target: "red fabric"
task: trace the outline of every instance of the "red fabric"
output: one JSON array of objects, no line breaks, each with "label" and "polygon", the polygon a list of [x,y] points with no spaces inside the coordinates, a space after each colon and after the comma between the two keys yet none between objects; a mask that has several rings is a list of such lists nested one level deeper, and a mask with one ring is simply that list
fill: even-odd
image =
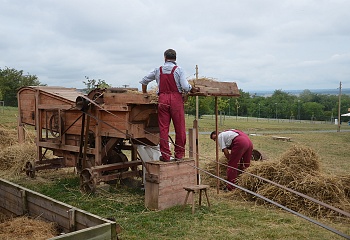
[{"label": "red fabric", "polygon": [[160,69],[159,93],[158,106],[158,122],[160,130],[160,150],[162,154],[163,159],[169,160],[171,155],[168,139],[170,122],[173,121],[175,132],[175,158],[179,159],[184,157],[185,153],[186,136],[185,125],[184,107],[182,95],[180,94],[176,85],[175,79],[173,74],[176,68],[176,65],[170,74],[163,74],[161,66]]},{"label": "red fabric", "polygon": [[[236,184],[236,180],[238,175],[241,173],[237,169],[243,170],[243,171],[250,166],[250,162],[252,155],[253,145],[248,135],[243,132],[238,130],[233,130],[239,134],[239,135],[233,139],[233,141],[231,145],[231,149],[230,158],[228,163],[227,174],[227,180],[232,183]],[[231,185],[227,184],[227,186],[228,190],[232,190],[236,188]]]}]

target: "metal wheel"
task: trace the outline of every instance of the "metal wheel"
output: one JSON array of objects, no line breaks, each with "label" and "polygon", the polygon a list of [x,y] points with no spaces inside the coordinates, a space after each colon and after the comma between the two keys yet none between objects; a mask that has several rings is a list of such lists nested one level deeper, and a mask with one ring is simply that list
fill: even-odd
[{"label": "metal wheel", "polygon": [[87,193],[91,193],[95,192],[96,188],[96,180],[93,175],[90,169],[85,169],[81,171],[80,176],[80,190],[83,192]]},{"label": "metal wheel", "polygon": [[252,157],[251,160],[256,161],[262,161],[264,158],[262,154],[262,152],[261,154],[258,150],[254,149],[253,149],[252,153]]},{"label": "metal wheel", "polygon": [[[59,123],[60,125],[59,117],[58,113],[55,113],[50,117],[49,122],[49,129],[48,129],[51,135],[56,138],[60,136],[60,128]],[[63,120],[61,117],[61,121],[63,122]]]},{"label": "metal wheel", "polygon": [[26,161],[25,168],[26,175],[32,178],[36,177],[35,176],[35,167],[33,167],[32,163],[28,161],[27,163]]}]

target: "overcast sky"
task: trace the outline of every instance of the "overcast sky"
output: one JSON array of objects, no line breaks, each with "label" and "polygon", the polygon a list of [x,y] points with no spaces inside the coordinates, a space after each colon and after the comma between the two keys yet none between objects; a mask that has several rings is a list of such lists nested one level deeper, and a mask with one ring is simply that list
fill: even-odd
[{"label": "overcast sky", "polygon": [[180,0],[174,1],[152,0],[31,0],[0,0],[0,68],[10,67],[38,77],[40,82],[53,86],[84,88],[85,75],[92,79],[101,79],[115,87],[126,85],[140,88],[139,80],[153,69],[163,64],[163,52],[170,47],[177,51],[177,64],[183,68],[189,78],[195,78],[195,66],[198,65],[200,77],[214,78],[220,81],[235,81],[240,89],[246,92],[260,90],[329,89],[337,89],[341,80],[344,88],[350,88],[350,0]]}]

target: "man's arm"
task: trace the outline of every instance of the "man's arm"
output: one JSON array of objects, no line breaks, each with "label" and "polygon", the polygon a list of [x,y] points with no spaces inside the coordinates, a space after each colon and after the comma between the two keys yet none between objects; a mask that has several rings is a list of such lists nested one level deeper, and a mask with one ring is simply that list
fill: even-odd
[{"label": "man's arm", "polygon": [[154,70],[149,73],[149,74],[144,77],[143,78],[139,83],[141,83],[142,87],[142,91],[143,93],[147,93],[147,87],[148,83],[149,83],[154,80],[155,80],[156,70],[155,68]]},{"label": "man's arm", "polygon": [[225,156],[229,161],[230,159],[230,153],[228,149],[226,148],[225,148],[222,150]]},{"label": "man's arm", "polygon": [[147,85],[142,84],[142,91],[143,93],[147,93]]}]

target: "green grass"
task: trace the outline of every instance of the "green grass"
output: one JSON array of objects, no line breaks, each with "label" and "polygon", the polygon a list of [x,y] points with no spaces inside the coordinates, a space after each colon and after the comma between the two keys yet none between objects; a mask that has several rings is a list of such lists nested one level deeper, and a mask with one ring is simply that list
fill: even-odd
[{"label": "green grass", "polygon": [[[210,209],[205,205],[201,207],[196,206],[195,214],[191,214],[191,209],[188,205],[182,212],[181,205],[161,211],[150,211],[144,207],[144,194],[141,190],[126,188],[121,186],[117,187],[103,186],[97,193],[90,195],[82,194],[79,190],[78,178],[68,173],[58,171],[51,174],[50,182],[39,178],[29,182],[25,179],[17,179],[17,183],[54,198],[103,217],[113,217],[122,228],[121,239],[316,239],[343,239],[336,235],[307,221],[278,209],[257,206],[252,203],[234,200],[229,194],[216,194],[215,190],[210,190],[209,197],[212,205]],[[324,221],[328,225],[344,231],[350,227],[340,223],[335,223]]]},{"label": "green grass", "polygon": [[0,126],[6,127],[8,128],[12,128],[12,129],[17,127],[17,118],[19,114],[18,113],[18,108],[16,107],[6,107],[0,106]]},{"label": "green grass", "polygon": [[[258,206],[253,203],[235,199],[229,194],[222,193],[218,194],[213,188],[208,192],[212,206],[209,210],[207,206],[197,207],[195,214],[191,214],[191,209],[189,205],[182,211],[180,206],[175,207],[161,211],[151,211],[144,207],[144,192],[139,189],[128,188],[124,186],[114,186],[102,185],[95,194],[82,194],[79,190],[79,178],[69,169],[37,172],[37,178],[28,180],[24,175],[15,176],[10,180],[63,202],[104,217],[113,217],[122,229],[120,239],[275,239],[343,239],[343,238],[325,229],[287,212],[274,207]],[[350,170],[348,151],[350,139],[350,132],[334,132],[338,128],[334,124],[305,121],[300,122],[254,119],[227,117],[219,126],[219,130],[235,128],[254,134],[251,138],[255,147],[269,158],[276,158],[294,144],[301,144],[311,147],[319,154],[322,165],[322,170],[334,174],[348,174]],[[207,134],[199,134],[200,164],[215,160],[215,146]],[[0,116],[0,126],[12,128],[16,127],[16,118],[18,114],[16,108],[6,108],[4,114]],[[325,219],[317,219],[323,223],[349,235],[350,231],[350,222],[332,221]],[[199,127],[201,132],[209,132],[215,129],[215,119],[208,115],[199,120]],[[291,137],[292,142],[285,142],[273,140],[272,135]],[[186,117],[187,128],[192,127],[193,117]],[[341,130],[350,130],[349,126],[343,124]],[[332,132],[322,132],[331,130]]]}]

